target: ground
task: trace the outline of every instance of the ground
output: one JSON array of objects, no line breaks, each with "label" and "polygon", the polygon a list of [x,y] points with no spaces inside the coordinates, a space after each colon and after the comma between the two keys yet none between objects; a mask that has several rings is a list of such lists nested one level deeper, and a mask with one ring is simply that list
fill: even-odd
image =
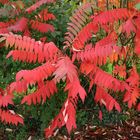
[{"label": "ground", "polygon": [[[140,140],[140,113],[139,115],[132,119],[124,122],[120,125],[107,125],[104,127],[92,126],[88,125],[84,126],[81,130],[75,131],[74,136],[74,140]],[[57,140],[72,140],[66,136],[63,136],[58,134],[55,138]]]}]

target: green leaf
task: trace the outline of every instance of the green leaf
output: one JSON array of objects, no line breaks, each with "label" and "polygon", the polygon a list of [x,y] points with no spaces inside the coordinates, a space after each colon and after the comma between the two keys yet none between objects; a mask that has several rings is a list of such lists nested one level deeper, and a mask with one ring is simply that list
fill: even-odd
[{"label": "green leaf", "polygon": [[139,3],[135,5],[135,8],[138,10],[140,10],[140,3]]},{"label": "green leaf", "polygon": [[107,66],[108,70],[108,74],[109,72],[111,74],[113,70],[113,66],[110,62]]}]

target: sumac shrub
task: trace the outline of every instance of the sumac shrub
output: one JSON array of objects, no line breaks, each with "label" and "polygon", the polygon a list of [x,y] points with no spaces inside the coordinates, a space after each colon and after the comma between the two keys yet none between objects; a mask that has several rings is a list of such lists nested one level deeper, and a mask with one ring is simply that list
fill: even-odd
[{"label": "sumac shrub", "polygon": [[[55,19],[54,15],[49,14],[46,10],[41,11],[39,16],[35,16],[40,20],[29,20],[23,16],[19,21],[13,21],[12,25],[6,24],[4,28],[2,28],[0,41],[2,45],[12,50],[7,54],[7,58],[12,57],[14,61],[26,62],[31,64],[36,63],[40,65],[32,69],[19,71],[16,75],[15,82],[10,83],[5,90],[1,89],[0,102],[0,117],[2,121],[15,124],[22,123],[23,125],[23,120],[21,116],[17,115],[12,111],[6,109],[9,104],[14,104],[12,100],[14,96],[14,93],[23,95],[23,99],[21,100],[21,104],[34,105],[44,103],[57,93],[60,87],[66,97],[66,98],[58,114],[51,122],[45,130],[45,134],[46,138],[51,137],[58,128],[59,130],[62,126],[66,126],[69,134],[72,129],[76,129],[76,114],[77,104],[79,99],[84,103],[86,96],[89,96],[94,87],[93,101],[100,106],[99,114],[99,118],[102,119],[102,107],[104,106],[109,112],[114,109],[121,113],[122,109],[120,103],[128,104],[128,109],[133,107],[139,111],[140,109],[139,97],[140,97],[138,65],[139,65],[140,43],[140,30],[139,26],[140,22],[140,12],[135,8],[118,8],[105,11],[100,11],[96,10],[94,4],[90,3],[86,3],[76,10],[70,19],[68,25],[63,48],[59,49],[53,42],[46,42],[41,38],[38,42],[29,35],[28,31],[28,26],[34,30],[37,30],[43,33],[49,30],[54,31],[53,26],[42,22],[42,20]],[[31,14],[43,4],[53,2],[53,0],[40,0],[24,11],[23,13]],[[82,81],[86,81],[88,84],[88,90],[85,86]],[[25,33],[21,35],[16,34],[17,30]],[[30,93],[29,90],[32,86],[35,90]],[[59,86],[62,82],[64,86]],[[106,67],[111,67],[110,69],[106,69]]]}]

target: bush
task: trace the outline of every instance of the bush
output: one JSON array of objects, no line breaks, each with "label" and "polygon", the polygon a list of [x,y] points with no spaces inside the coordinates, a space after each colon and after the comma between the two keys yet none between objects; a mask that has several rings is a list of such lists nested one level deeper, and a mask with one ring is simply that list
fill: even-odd
[{"label": "bush", "polygon": [[[1,121],[14,124],[23,123],[23,115],[15,114],[14,110],[21,108],[20,114],[29,116],[25,110],[28,110],[31,115],[27,120],[25,118],[25,124],[28,124],[29,120],[31,120],[29,127],[24,131],[36,130],[39,125],[41,129],[52,119],[51,123],[49,125],[45,130],[45,134],[46,138],[53,136],[62,126],[66,126],[68,133],[70,133],[72,129],[76,129],[76,111],[77,107],[82,108],[82,105],[79,100],[80,97],[82,103],[86,102],[87,109],[92,104],[91,99],[94,99],[93,107],[98,107],[99,119],[102,120],[102,116],[105,108],[110,112],[114,109],[121,113],[124,102],[127,102],[129,108],[135,107],[139,112],[140,108],[139,97],[139,55],[140,51],[139,46],[139,42],[140,38],[139,33],[139,21],[140,15],[138,10],[139,4],[134,9],[122,8],[117,8],[101,12],[95,8],[95,4],[90,3],[86,3],[76,10],[70,19],[64,39],[59,40],[58,39],[64,35],[65,27],[61,33],[61,28],[57,27],[56,25],[60,24],[63,29],[62,23],[58,21],[54,25],[46,23],[49,19],[55,20],[54,14],[48,12],[48,10],[42,10],[43,4],[55,2],[52,0],[40,0],[31,6],[24,9],[24,4],[17,2],[8,3],[7,7],[1,8],[6,12],[4,16],[15,18],[20,14],[21,15],[20,19],[0,23],[5,26],[1,30],[1,45],[11,50],[6,57],[12,57],[14,61],[19,61],[25,63],[30,63],[28,69],[17,72],[16,75],[15,82],[11,82],[5,89],[6,90],[1,89],[0,102],[0,115]],[[23,105],[25,103],[30,106],[32,104],[36,105],[37,109]],[[21,98],[21,105],[14,107],[13,99],[18,105]],[[19,8],[12,9],[11,13],[12,3]],[[38,122],[39,118],[33,116],[42,116],[41,121]],[[48,39],[46,37],[48,30],[49,32]],[[54,32],[54,26],[56,26],[56,32]],[[48,42],[45,40],[52,40],[53,42]],[[54,43],[60,45],[58,48]],[[64,41],[64,46],[62,47],[62,43]],[[85,115],[80,113],[81,117]],[[43,118],[48,115],[47,119]],[[10,10],[6,8],[10,6]],[[32,38],[36,36],[36,40]],[[38,105],[40,104],[45,104],[42,106]],[[60,3],[58,2],[57,9]],[[24,16],[26,12],[27,17]]]}]

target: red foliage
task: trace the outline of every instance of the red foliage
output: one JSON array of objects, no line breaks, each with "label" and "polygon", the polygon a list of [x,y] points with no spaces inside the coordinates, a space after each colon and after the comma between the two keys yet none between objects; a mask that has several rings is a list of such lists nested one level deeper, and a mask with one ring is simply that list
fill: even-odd
[{"label": "red foliage", "polygon": [[[86,20],[88,20],[89,17],[86,15],[91,12],[92,6],[92,4],[90,3],[85,3],[87,4],[83,5],[80,7],[79,8],[73,15],[74,16],[70,17],[70,21],[72,22],[67,24],[69,25],[67,29],[69,31],[66,34],[65,39],[66,41],[64,42],[65,46],[64,47],[66,48],[71,46],[71,45],[74,40],[76,41],[78,40],[79,42],[79,40],[75,38],[80,38],[77,36],[79,32],[83,27],[84,24],[85,26]],[[88,34],[92,35],[90,33],[91,32],[95,29],[93,29],[91,28],[95,26],[92,22],[90,25],[86,25],[89,26],[90,30],[91,29],[93,30],[91,31],[88,30],[89,33],[85,33],[86,36],[90,36]],[[80,40],[84,39],[85,41],[84,37]],[[81,34],[82,36],[82,33]]]},{"label": "red foliage", "polygon": [[26,9],[26,12],[30,13],[34,11],[42,5],[48,3],[52,3],[56,1],[54,0],[40,0],[34,4],[30,7]]},{"label": "red foliage", "polygon": [[31,26],[32,29],[37,30],[40,32],[45,33],[49,31],[54,32],[54,28],[53,25],[44,23],[42,23],[38,21],[31,20],[30,22]]},{"label": "red foliage", "polygon": [[37,82],[43,81],[43,79],[47,79],[55,70],[55,68],[52,64],[48,63],[45,63],[45,64],[33,69],[34,70],[23,70],[19,71],[16,75],[16,81],[18,81],[22,80],[26,81],[27,84],[35,84]]},{"label": "red foliage", "polygon": [[65,57],[61,59],[57,62],[56,66],[57,68],[55,72],[54,71],[55,78],[59,83],[60,79],[66,80],[64,79],[68,78],[69,81],[72,82],[75,80],[73,79],[77,79],[77,73],[75,65],[73,65],[71,61],[68,57]]},{"label": "red foliage", "polygon": [[18,115],[17,115],[13,112],[15,111],[9,110],[8,111],[0,109],[0,118],[2,122],[5,122],[10,124],[11,123],[17,125],[19,124],[17,123],[23,124],[23,118]]},{"label": "red foliage", "polygon": [[131,19],[128,19],[122,26],[122,32],[126,32],[128,36],[129,36],[131,32],[136,32],[136,28]]},{"label": "red foliage", "polygon": [[[35,40],[29,37],[25,36],[23,37],[19,35],[15,35],[11,33],[9,34],[5,34],[3,35],[5,40],[6,40],[6,47],[13,47],[14,44],[14,50],[10,51],[8,55],[7,54],[7,58],[11,56],[13,56],[14,60],[19,60],[29,62],[34,62],[34,64],[37,60],[40,63],[45,62],[43,61],[54,60],[54,62],[57,58],[58,53],[59,51],[58,49],[53,42],[47,43],[45,43],[45,44],[39,41],[35,41]],[[25,55],[20,55],[23,54]]]},{"label": "red foliage", "polygon": [[130,108],[133,106],[131,105],[136,105],[136,102],[137,100],[140,96],[139,81],[139,79],[140,81],[139,76],[137,72],[135,67],[134,66],[131,70],[130,75],[130,77],[125,81],[128,82],[129,88],[127,88],[127,91],[124,96],[124,102],[128,102],[128,107]]},{"label": "red foliage", "polygon": [[74,129],[76,128],[76,124],[75,120],[76,114],[75,108],[72,102],[74,101],[70,99],[69,99],[67,100],[66,100],[61,110],[60,109],[60,113],[54,118],[49,127],[45,129],[45,134],[46,138],[47,138],[51,137],[54,133],[56,129],[56,128],[60,128],[66,124],[67,129],[70,134],[70,132],[74,127]]},{"label": "red foliage", "polygon": [[112,76],[112,75],[107,73],[100,69],[98,70],[97,71],[94,78],[94,83],[98,85],[99,86],[106,88],[111,89],[115,91],[119,90],[123,91],[124,89],[124,88],[120,81],[117,79],[113,77]]},{"label": "red foliage", "polygon": [[94,99],[96,102],[100,102],[100,105],[104,104],[109,112],[110,111],[114,108],[112,107],[116,107],[115,108],[119,113],[121,110],[120,106],[112,96],[105,92],[102,88],[98,87],[97,86],[96,93]]},{"label": "red foliage", "polygon": [[[20,116],[16,114],[15,113],[13,110],[10,110],[6,109],[10,103],[10,105],[14,105],[13,100],[12,102],[13,96],[11,92],[10,91],[8,86],[7,89],[3,90],[4,89],[0,89],[0,119],[3,123],[4,122],[11,124],[10,123],[17,125],[19,123],[23,124],[23,118]],[[4,109],[5,107],[5,110]]]},{"label": "red foliage", "polygon": [[9,22],[0,22],[0,28],[5,28],[9,26]]},{"label": "red foliage", "polygon": [[10,92],[14,92],[15,91],[20,93],[25,92],[26,92],[26,91],[28,87],[28,85],[26,81],[15,81],[17,82],[12,82],[10,85]]},{"label": "red foliage", "polygon": [[[140,22],[140,15],[138,10],[130,10],[122,8],[118,9],[114,9],[93,15],[92,20],[90,14],[92,10],[92,6],[89,2],[77,10],[70,19],[68,26],[64,44],[65,44],[64,49],[71,48],[69,56],[60,51],[53,42],[45,43],[41,42],[26,36],[17,35],[12,33],[6,33],[7,29],[11,31],[22,31],[29,36],[30,34],[27,25],[27,19],[23,18],[14,24],[7,27],[7,25],[2,23],[3,28],[1,28],[3,33],[0,39],[1,42],[6,41],[5,46],[14,49],[7,54],[7,58],[12,56],[14,60],[19,60],[24,62],[33,63],[39,62],[40,66],[31,70],[21,70],[16,75],[16,82],[11,83],[9,86],[8,94],[2,91],[0,95],[0,107],[5,108],[10,104],[13,105],[12,99],[13,97],[12,93],[15,91],[18,92],[27,92],[29,85],[35,85],[37,90],[24,96],[21,103],[27,103],[28,105],[40,103],[44,103],[48,97],[49,98],[57,92],[57,84],[61,81],[65,82],[63,91],[67,93],[67,97],[59,113],[52,121],[49,126],[45,131],[46,138],[52,136],[55,131],[65,125],[69,133],[76,128],[76,113],[77,103],[79,98],[84,102],[87,95],[85,89],[85,85],[83,85],[83,79],[88,79],[89,84],[90,84],[88,92],[92,91],[92,87],[95,86],[95,94],[94,98],[95,102],[99,104],[102,110],[102,104],[104,105],[108,111],[112,111],[114,107],[119,112],[121,112],[121,108],[115,97],[121,92],[120,96],[124,94],[124,102],[127,102],[130,109],[133,106],[140,110],[138,100],[140,97],[139,81],[140,81],[139,75],[136,67],[138,62],[140,51],[140,30],[139,26]],[[52,25],[41,22],[56,18],[54,16],[49,14],[47,10],[43,10],[37,16],[37,20],[33,20],[29,21],[32,28],[43,33],[50,31],[54,31],[54,27]],[[0,109],[0,119],[9,123],[23,123],[23,120],[18,115],[14,115],[9,112]],[[25,10],[29,13],[46,3],[54,2],[54,0],[41,0]],[[102,111],[100,109],[99,114],[100,121],[102,119]],[[99,37],[100,33],[104,33],[105,34]],[[84,75],[81,80],[80,78],[83,73]],[[115,22],[119,20],[121,22]]]},{"label": "red foliage", "polygon": [[9,103],[10,104],[13,104],[12,97],[11,95],[6,95],[4,96],[0,95],[0,107],[7,107]]},{"label": "red foliage", "polygon": [[126,66],[125,65],[121,65],[121,66],[116,65],[113,72],[114,74],[118,75],[123,78],[126,78]]},{"label": "red foliage", "polygon": [[102,111],[100,109],[99,111],[99,118],[102,122],[102,116],[103,118],[102,114]]},{"label": "red foliage", "polygon": [[41,21],[45,21],[52,20],[56,19],[55,15],[51,13],[50,12],[49,14],[47,9],[43,10],[38,14],[38,16]]},{"label": "red foliage", "polygon": [[137,110],[140,111],[140,102],[137,107]]},{"label": "red foliage", "polygon": [[0,3],[5,4],[9,2],[9,0],[0,0]]},{"label": "red foliage", "polygon": [[100,13],[96,16],[95,16],[93,20],[94,20],[94,22],[101,24],[113,23],[113,22],[118,20],[121,19],[125,19],[129,17],[130,17],[130,15],[128,9],[122,8],[120,9],[115,9],[107,11]]},{"label": "red foliage", "polygon": [[28,19],[23,17],[18,21],[16,21],[18,22],[14,24],[16,25],[9,26],[8,29],[10,31],[16,31],[14,32],[20,31],[21,32],[25,30],[27,26]]},{"label": "red foliage", "polygon": [[[26,36],[31,36],[30,31],[30,23],[32,28],[39,31],[43,33],[50,31],[54,31],[54,29],[53,25],[44,23],[41,22],[45,22],[49,20],[54,20],[55,18],[55,16],[51,13],[49,13],[47,9],[41,11],[39,14],[35,15],[35,19],[36,17],[38,21],[31,20],[24,17],[17,18],[19,17],[16,17],[20,14],[25,14],[25,10],[23,12],[24,4],[22,1],[16,1],[14,2],[9,2],[5,5],[8,6],[9,6],[9,8],[5,8],[5,7],[0,9],[1,13],[0,11],[1,15],[0,16],[4,16],[4,18],[7,14],[8,18],[13,18],[10,21],[6,22],[0,22],[0,33],[8,33],[12,31],[13,32],[24,32],[22,33]],[[48,3],[52,3],[56,0],[40,0],[35,4],[31,6],[32,7],[26,9],[29,13],[28,14],[33,11],[40,7],[43,4]]]},{"label": "red foliage", "polygon": [[[87,24],[78,34],[73,41],[73,45],[74,49],[78,49],[77,50],[84,48],[84,45],[87,40],[92,37],[92,33],[96,34],[98,30],[98,28],[97,24],[93,23],[95,22],[90,22],[92,23]],[[68,41],[70,41],[69,39]]]},{"label": "red foliage", "polygon": [[43,104],[46,100],[46,98],[50,98],[50,96],[57,92],[57,88],[54,81],[53,80],[51,81],[46,81],[48,82],[44,85],[40,87],[42,88],[40,88],[35,92],[25,96],[22,100],[21,104],[25,103],[26,101],[28,105],[31,105],[31,103],[36,104],[41,102],[41,97],[42,99]]}]

